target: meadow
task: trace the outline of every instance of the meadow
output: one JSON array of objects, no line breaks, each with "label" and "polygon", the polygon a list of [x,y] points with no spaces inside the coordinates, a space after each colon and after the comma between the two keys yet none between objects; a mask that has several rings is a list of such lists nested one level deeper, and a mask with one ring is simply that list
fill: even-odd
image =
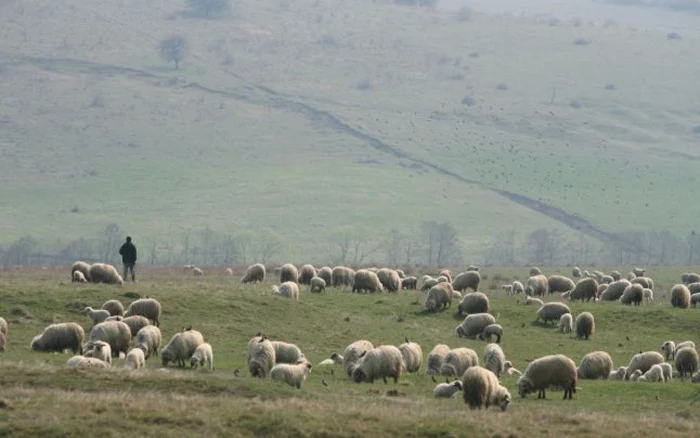
[{"label": "meadow", "polygon": [[[462,436],[515,437],[538,436],[692,436],[700,425],[697,385],[675,379],[670,383],[654,384],[581,380],[573,401],[561,400],[563,393],[549,391],[545,400],[518,397],[513,376],[501,379],[515,397],[508,411],[472,411],[459,399],[433,399],[434,384],[423,368],[415,375],[404,374],[398,383],[352,384],[344,375],[341,366],[315,367],[300,391],[277,383],[251,378],[246,367],[246,343],[256,333],[263,330],[270,338],[297,343],[314,365],[358,339],[369,339],[375,344],[401,344],[406,337],[422,346],[424,357],[436,343],[473,348],[481,356],[486,342],[456,338],[454,328],[460,321],[452,309],[433,314],[425,312],[422,292],[359,295],[332,288],[321,294],[311,294],[304,286],[298,303],[270,294],[273,278],[259,285],[240,285],[238,276],[224,277],[222,267],[205,267],[206,276],[196,278],[180,269],[141,268],[138,283],[119,286],[70,284],[68,269],[8,270],[0,272],[0,313],[10,324],[6,353],[0,354],[0,436],[83,436],[98,433],[105,436],[178,436],[182,435],[324,437],[396,436],[435,437]],[[504,328],[503,351],[520,371],[533,359],[548,354],[563,353],[578,362],[584,354],[598,349],[609,352],[616,366],[626,365],[633,354],[641,350],[658,350],[665,340],[698,342],[698,309],[671,309],[667,292],[680,278],[683,268],[653,268],[648,273],[656,281],[656,303],[635,307],[621,306],[618,302],[568,303],[574,314],[590,310],[596,317],[596,331],[588,342],[534,322],[536,308],[523,305],[523,298],[506,296],[499,285],[514,279],[526,279],[528,267],[483,269],[480,290],[490,296],[492,312]],[[148,360],[146,370],[131,372],[122,369],[123,359],[115,360],[113,369],[102,371],[77,371],[64,368],[70,354],[45,354],[28,351],[29,340],[51,322],[77,321],[88,331],[92,323],[80,312],[86,306],[99,306],[108,299],[118,299],[126,305],[138,296],[156,298],[164,305],[160,326],[165,341],[190,324],[214,347],[215,371],[169,368],[163,372],[156,356]],[[545,274],[571,274],[568,267],[544,267]]]}]

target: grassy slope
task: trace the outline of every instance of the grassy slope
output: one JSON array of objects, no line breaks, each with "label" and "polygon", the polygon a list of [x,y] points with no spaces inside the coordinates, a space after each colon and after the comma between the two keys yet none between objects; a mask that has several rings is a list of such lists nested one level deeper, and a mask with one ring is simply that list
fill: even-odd
[{"label": "grassy slope", "polygon": [[[223,233],[250,226],[273,227],[291,225],[283,258],[315,257],[326,243],[299,243],[303,237],[346,224],[383,231],[394,225],[407,232],[450,200],[450,213],[465,241],[476,244],[511,227],[516,216],[520,233],[539,227],[557,227],[554,222],[478,187],[405,167],[411,160],[393,158],[319,121],[310,121],[293,107],[279,108],[277,96],[252,85],[260,84],[283,93],[290,100],[338,115],[342,120],[414,157],[443,167],[484,184],[541,199],[587,219],[608,230],[666,229],[685,234],[698,212],[693,208],[679,209],[697,181],[691,170],[697,157],[691,128],[697,123],[697,92],[687,86],[697,72],[690,41],[666,41],[660,33],[620,29],[553,27],[517,19],[475,15],[466,23],[445,12],[434,13],[361,2],[241,2],[232,19],[209,22],[166,18],[179,11],[179,6],[164,2],[87,3],[77,0],[64,4],[3,5],[3,116],[6,134],[2,146],[12,159],[4,160],[2,196],[17,207],[1,219],[7,241],[27,233],[51,240],[59,233],[72,238],[116,222],[143,235],[156,235],[172,223],[183,229],[208,226]],[[160,63],[153,48],[160,38],[177,31],[190,39],[191,53],[173,83],[167,79],[174,74]],[[80,59],[138,69],[154,76],[78,63],[46,64],[44,57]],[[189,82],[236,93],[238,98],[181,86]],[[573,46],[573,38],[591,38],[588,46]],[[372,90],[360,91],[354,86],[367,78]],[[470,107],[459,104],[465,94],[478,102]],[[221,66],[225,54],[233,55],[233,65]],[[568,106],[573,99],[582,102],[580,110]],[[83,211],[78,215],[67,212],[76,204]],[[616,91],[603,90],[606,83],[616,83]],[[105,107],[90,106],[96,96]],[[554,87],[557,98],[548,104]],[[371,158],[380,165],[360,162]]]},{"label": "grassy slope", "polygon": [[[622,427],[644,437],[662,433],[686,437],[700,422],[696,409],[688,403],[698,389],[689,383],[652,384],[582,381],[574,402],[560,401],[561,393],[550,392],[548,401],[516,397],[507,414],[468,411],[460,400],[434,400],[432,394],[433,382],[423,374],[403,376],[398,387],[401,397],[389,397],[384,394],[395,385],[349,384],[338,367],[334,374],[316,367],[301,392],[249,377],[245,366],[246,341],[260,329],[271,337],[297,343],[314,364],[356,339],[365,338],[377,344],[399,344],[405,336],[421,344],[425,356],[436,342],[473,348],[481,355],[485,343],[455,338],[452,331],[458,322],[450,311],[430,316],[413,304],[416,292],[393,295],[359,295],[332,290],[322,295],[303,292],[299,303],[266,294],[271,284],[242,287],[230,278],[212,276],[205,279],[183,278],[179,270],[142,271],[142,282],[122,287],[92,286],[80,287],[60,282],[61,270],[5,272],[0,280],[0,314],[10,321],[7,352],[0,356],[2,399],[12,404],[15,410],[0,409],[0,432],[26,437],[50,430],[65,436],[81,435],[92,428],[108,426],[113,435],[136,429],[140,435],[178,434],[184,426],[213,434],[312,436],[360,436],[374,431],[381,435],[408,436],[489,435],[556,436],[564,432],[578,436],[615,436]],[[158,298],[163,304],[162,330],[166,340],[184,325],[193,324],[214,347],[216,372],[211,373],[171,369],[169,373],[156,372],[158,361],[148,361],[146,373],[74,373],[60,368],[71,354],[38,354],[26,350],[29,340],[47,324],[56,321],[78,321],[88,330],[87,318],[77,313],[85,305],[95,306],[112,297],[129,302],[123,295],[127,290]],[[698,340],[696,310],[671,310],[666,293],[679,274],[674,270],[651,272],[657,283],[657,304],[636,308],[621,307],[616,303],[570,304],[575,314],[588,309],[596,315],[596,332],[590,341],[578,341],[532,322],[535,310],[500,294],[495,281],[485,281],[483,289],[492,297],[492,307],[506,331],[502,346],[509,360],[522,370],[532,358],[551,353],[565,353],[577,361],[588,351],[608,350],[617,365],[625,364],[637,350],[658,349],[664,340]],[[503,277],[525,276],[523,268],[497,271]],[[504,378],[504,382],[515,394],[513,378]],[[239,379],[231,375],[235,367],[243,371]],[[35,412],[46,412],[37,423]],[[545,270],[550,274],[561,271],[553,268]]]}]

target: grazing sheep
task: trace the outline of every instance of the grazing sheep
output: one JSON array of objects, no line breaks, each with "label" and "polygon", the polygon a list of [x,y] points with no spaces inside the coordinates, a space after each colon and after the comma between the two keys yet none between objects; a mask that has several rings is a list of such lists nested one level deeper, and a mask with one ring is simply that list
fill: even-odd
[{"label": "grazing sheep", "polygon": [[435,386],[433,391],[434,397],[439,398],[454,398],[457,392],[462,391],[462,382],[458,380],[451,383],[441,383]]},{"label": "grazing sheep", "polygon": [[594,333],[595,329],[595,323],[594,316],[589,312],[583,312],[577,316],[575,321],[576,335],[576,339],[584,339],[588,340],[590,336]]},{"label": "grazing sheep", "polygon": [[102,341],[95,341],[89,343],[89,351],[86,352],[85,356],[92,357],[103,361],[111,365],[112,363],[112,353],[111,349],[110,344]]},{"label": "grazing sheep", "polygon": [[194,267],[191,268],[193,276],[199,277],[204,275],[203,270],[197,267],[192,266]]},{"label": "grazing sheep", "polygon": [[672,381],[672,368],[671,364],[670,364],[666,362],[660,364],[661,367],[663,372],[663,376],[664,382]]},{"label": "grazing sheep", "polygon": [[477,290],[481,280],[481,277],[478,271],[468,271],[460,273],[456,276],[452,282],[453,289],[464,293],[468,289],[472,289],[475,293]]},{"label": "grazing sheep", "polygon": [[556,292],[566,292],[571,290],[575,288],[575,283],[569,278],[565,276],[559,275],[552,275],[547,279],[548,285],[548,293],[552,294]]},{"label": "grazing sheep", "polygon": [[648,277],[637,277],[631,280],[632,285],[633,284],[639,284],[643,286],[643,288],[647,288],[652,289],[654,288],[654,283],[652,279]]},{"label": "grazing sheep", "polygon": [[447,269],[443,269],[439,271],[438,275],[439,277],[442,276],[446,277],[447,281],[451,283],[453,279],[452,276],[451,271]]},{"label": "grazing sheep", "polygon": [[692,283],[700,283],[700,274],[694,273],[683,273],[681,277],[682,281],[682,283],[688,285]]},{"label": "grazing sheep", "polygon": [[76,277],[75,272],[81,272],[82,276],[86,281],[90,281],[89,268],[90,270],[90,264],[83,261],[77,261],[72,264],[71,269],[71,278],[73,282],[76,282]]},{"label": "grazing sheep", "polygon": [[297,268],[293,264],[285,264],[281,267],[280,276],[280,283],[291,282],[297,283],[299,277]]},{"label": "grazing sheep", "polygon": [[110,316],[124,316],[124,308],[121,302],[117,300],[109,300],[102,304],[101,309],[108,311]]},{"label": "grazing sheep", "polygon": [[571,313],[566,313],[561,315],[559,321],[557,329],[558,332],[567,333],[571,332],[573,329],[573,319]]},{"label": "grazing sheep", "polygon": [[95,283],[116,284],[123,285],[123,280],[114,266],[103,263],[95,263],[90,266],[88,274],[85,278],[89,278],[91,282]]},{"label": "grazing sheep", "polygon": [[595,351],[587,354],[582,358],[577,370],[578,379],[608,379],[613,368],[613,363],[612,359],[608,353],[604,351]]},{"label": "grazing sheep", "polygon": [[213,348],[210,344],[206,342],[198,345],[191,357],[190,360],[191,367],[197,368],[197,366],[207,367],[210,371],[214,370]]},{"label": "grazing sheep", "polygon": [[264,264],[257,263],[248,267],[244,275],[241,279],[241,284],[250,283],[256,283],[258,282],[263,283],[265,279],[266,274],[266,270]]},{"label": "grazing sheep", "polygon": [[443,376],[460,376],[470,367],[479,365],[479,361],[477,353],[473,349],[465,348],[456,348],[449,351],[446,355],[440,369],[440,374]]},{"label": "grazing sheep", "polygon": [[273,294],[288,298],[297,301],[299,300],[299,290],[297,282],[287,281],[278,286],[273,284],[272,289]]},{"label": "grazing sheep", "polygon": [[259,335],[251,339],[248,344],[248,353],[247,364],[252,377],[266,378],[269,374],[271,369],[275,366],[276,361],[275,350],[272,344],[265,335],[260,335]]},{"label": "grazing sheep", "polygon": [[295,364],[276,364],[270,371],[271,380],[285,383],[298,389],[300,389],[311,371],[312,365],[305,361]]},{"label": "grazing sheep", "polygon": [[547,278],[543,275],[540,274],[529,277],[526,284],[525,293],[529,296],[542,296],[546,295],[548,285]]},{"label": "grazing sheep", "polygon": [[600,299],[604,301],[616,301],[620,299],[624,292],[626,288],[632,284],[627,280],[623,279],[623,280],[616,281],[610,284],[605,291],[601,292]]},{"label": "grazing sheep", "polygon": [[625,380],[626,372],[627,368],[623,366],[614,371],[611,371],[608,376],[608,380],[615,381],[621,381]]},{"label": "grazing sheep", "polygon": [[389,345],[382,345],[375,348],[364,353],[357,363],[352,372],[352,381],[356,383],[366,382],[373,383],[375,379],[383,379],[384,383],[387,384],[387,377],[393,377],[396,384],[401,375],[403,359],[400,351],[397,347]]},{"label": "grazing sheep", "polygon": [[511,296],[514,295],[513,286],[512,284],[508,284],[506,285],[502,285],[501,288],[505,291],[507,295]]},{"label": "grazing sheep", "polygon": [[641,305],[644,297],[644,287],[640,284],[632,284],[624,290],[622,295],[619,300],[621,304],[626,305],[631,305],[633,304],[637,306]]},{"label": "grazing sheep", "polygon": [[105,368],[110,368],[110,365],[102,360],[91,357],[87,357],[78,355],[71,357],[66,363],[67,368],[78,369]]},{"label": "grazing sheep", "polygon": [[162,340],[162,335],[160,329],[153,325],[147,325],[138,331],[135,338],[135,347],[142,349],[144,352],[146,360],[152,354],[157,356],[161,346]]},{"label": "grazing sheep", "polygon": [[[694,292],[696,293],[692,293],[690,297],[690,304],[691,304],[693,308],[697,308],[698,301],[699,303],[700,301],[700,292]],[[692,283],[695,284],[700,284],[700,283]]]},{"label": "grazing sheep", "polygon": [[409,290],[416,290],[417,288],[417,278],[414,276],[407,276],[402,279],[402,286],[401,284],[402,289]]},{"label": "grazing sheep", "polygon": [[629,377],[629,381],[635,382],[643,375],[642,371],[638,369],[639,370],[635,370]]},{"label": "grazing sheep", "polygon": [[[643,291],[643,298],[647,303],[652,302],[654,302],[653,290],[652,289],[644,288]],[[692,295],[691,297],[691,302],[692,300]]]},{"label": "grazing sheep", "polygon": [[470,409],[479,409],[483,408],[488,409],[492,404],[500,407],[502,411],[506,411],[511,401],[511,396],[508,390],[500,384],[496,375],[487,369],[479,366],[475,366],[468,369],[462,377],[463,397],[464,402],[469,405]]},{"label": "grazing sheep", "polygon": [[665,360],[669,360],[673,358],[676,350],[676,346],[675,342],[671,341],[666,341],[661,345],[661,350],[664,354],[665,358]]},{"label": "grazing sheep", "polygon": [[355,366],[359,360],[359,358],[363,356],[365,352],[372,350],[374,347],[370,341],[364,340],[358,340],[347,346],[342,356],[343,366],[348,377],[351,378]]},{"label": "grazing sheep", "polygon": [[96,310],[89,306],[84,309],[83,313],[88,316],[94,325],[104,321],[111,315],[107,310]]},{"label": "grazing sheep", "polygon": [[401,278],[397,272],[391,269],[386,268],[382,268],[377,271],[377,276],[385,290],[388,292],[397,292],[401,290],[402,281]]},{"label": "grazing sheep", "polygon": [[75,270],[72,274],[72,282],[75,283],[80,283],[84,284],[88,282],[84,275],[81,271]]},{"label": "grazing sheep", "polygon": [[309,281],[310,288],[310,292],[325,292],[326,284],[328,284],[326,282],[323,278],[316,276]]},{"label": "grazing sheep", "polygon": [[488,296],[481,292],[474,292],[472,293],[467,293],[458,304],[457,309],[460,316],[465,313],[467,314],[480,313],[488,313],[490,310],[490,302]]},{"label": "grazing sheep", "polygon": [[499,345],[503,337],[503,327],[499,324],[490,324],[484,328],[482,332],[478,336],[477,334],[477,339],[483,340],[489,342],[491,341],[491,336],[496,336],[496,343]]},{"label": "grazing sheep", "polygon": [[354,281],[355,275],[355,271],[347,267],[341,266],[337,266],[332,269],[332,283],[333,287],[344,287],[348,286],[352,287]]},{"label": "grazing sheep", "polygon": [[310,264],[305,264],[300,268],[298,276],[298,284],[309,285],[312,278],[316,276],[316,270],[314,266]]},{"label": "grazing sheep", "polygon": [[405,371],[409,373],[414,373],[418,372],[422,364],[422,350],[419,344],[410,341],[406,338],[404,343],[400,344],[398,348],[402,355],[404,367],[402,371]]},{"label": "grazing sheep", "polygon": [[444,344],[437,344],[430,352],[427,357],[427,375],[436,375],[440,374],[440,369],[444,361],[445,357],[450,350],[450,347]]},{"label": "grazing sheep", "polygon": [[230,268],[226,268],[224,272],[226,276],[233,276],[233,274],[234,274],[232,269]]},{"label": "grazing sheep", "polygon": [[136,336],[137,333],[144,327],[151,325],[149,319],[143,316],[139,315],[134,315],[121,319],[120,321],[126,324],[129,328],[131,332],[132,337]]},{"label": "grazing sheep", "polygon": [[598,285],[598,289],[596,295],[596,300],[600,298],[602,294],[606,291],[609,285],[605,283],[602,283]]},{"label": "grazing sheep", "polygon": [[432,287],[428,293],[425,304],[426,309],[433,312],[449,307],[451,307],[453,292],[451,283],[443,282],[444,283],[439,283]]},{"label": "grazing sheep", "polygon": [[305,356],[297,345],[280,341],[270,341],[275,351],[275,363],[285,363],[294,364],[301,360],[306,360]]},{"label": "grazing sheep", "polygon": [[597,281],[593,278],[585,278],[578,281],[569,296],[569,299],[573,301],[578,300],[584,301],[589,301],[597,296],[598,286]]},{"label": "grazing sheep", "polygon": [[538,391],[538,399],[542,399],[546,398],[545,391],[548,387],[555,386],[559,386],[564,388],[564,399],[572,399],[573,395],[576,391],[577,375],[577,370],[574,361],[564,355],[559,354],[541,357],[531,362],[517,381],[517,386],[519,394],[523,397],[532,392]]},{"label": "grazing sheep", "polygon": [[78,324],[73,322],[65,323],[51,324],[44,329],[41,334],[34,337],[30,344],[31,350],[39,352],[62,352],[68,348],[75,354],[81,353],[81,346],[85,338],[85,334],[83,328]]},{"label": "grazing sheep", "polygon": [[635,275],[637,277],[643,277],[645,274],[646,270],[641,268],[635,267],[634,267],[632,271]]},{"label": "grazing sheep", "polygon": [[543,307],[544,303],[541,299],[530,297],[532,296],[527,296],[524,302],[524,305],[533,305],[539,307],[537,308]]},{"label": "grazing sheep", "polygon": [[577,278],[578,278],[582,277],[582,273],[580,268],[578,267],[573,267],[572,272],[572,277]]},{"label": "grazing sheep", "polygon": [[665,358],[659,353],[655,351],[646,351],[634,355],[627,367],[626,380],[630,380],[630,377],[635,371],[640,370],[640,375],[649,370],[653,365],[663,363]]},{"label": "grazing sheep", "polygon": [[536,318],[535,323],[541,319],[546,325],[548,321],[558,321],[563,314],[567,313],[571,313],[570,308],[565,304],[561,302],[550,302],[545,304],[537,310],[536,314]]},{"label": "grazing sheep", "polygon": [[452,296],[453,301],[456,300],[460,300],[463,298],[461,293],[457,291],[453,291]]},{"label": "grazing sheep", "polygon": [[437,279],[433,278],[428,278],[423,281],[420,290],[422,291],[426,291],[428,290],[439,283]]},{"label": "grazing sheep", "polygon": [[682,381],[686,373],[689,377],[698,370],[698,364],[699,360],[697,351],[691,347],[682,347],[676,351],[674,358],[675,366]]},{"label": "grazing sheep", "polygon": [[652,382],[650,383],[664,382],[664,372],[661,364],[654,364],[648,371],[638,378],[638,381],[643,382]]},{"label": "grazing sheep", "polygon": [[601,279],[601,284],[609,284],[615,281],[615,280],[612,276],[608,275],[604,275]]},{"label": "grazing sheep", "polygon": [[317,276],[321,278],[325,281],[326,285],[332,285],[333,276],[331,267],[325,266],[321,268],[317,271]]},{"label": "grazing sheep", "polygon": [[175,334],[161,351],[160,356],[163,367],[167,367],[169,362],[174,362],[181,368],[185,366],[185,362],[191,358],[198,346],[204,343],[203,335],[198,331],[194,330],[188,330]]},{"label": "grazing sheep", "polygon": [[121,321],[104,321],[93,326],[89,335],[89,342],[94,343],[97,341],[102,341],[108,343],[111,348],[111,352],[114,357],[119,357],[120,352],[125,354],[129,351],[129,346],[132,336],[129,326]]},{"label": "grazing sheep", "polygon": [[505,356],[500,346],[496,344],[491,343],[486,346],[484,350],[483,359],[484,367],[495,374],[499,379],[504,372]]},{"label": "grazing sheep", "polygon": [[483,332],[486,327],[492,324],[496,324],[496,319],[493,315],[486,313],[469,314],[462,322],[462,323],[455,328],[455,334],[459,337],[474,338]]},{"label": "grazing sheep", "polygon": [[637,276],[633,273],[635,272],[629,271],[626,277],[626,278],[628,281],[632,281]]},{"label": "grazing sheep", "polygon": [[404,271],[400,269],[396,269],[396,271],[400,278],[401,279],[403,280],[406,276],[406,275]]},{"label": "grazing sheep", "polygon": [[508,376],[518,375],[518,376],[522,375],[522,372],[513,367],[512,363],[509,361],[505,361],[504,364],[504,373],[508,374]]},{"label": "grazing sheep", "polygon": [[376,273],[365,269],[359,269],[355,274],[354,281],[351,292],[356,292],[360,293],[367,291],[371,293],[375,293],[382,292],[384,289]]},{"label": "grazing sheep", "polygon": [[145,355],[143,350],[139,348],[132,348],[126,355],[124,368],[131,370],[134,370],[145,367]]},{"label": "grazing sheep", "polygon": [[512,286],[513,293],[516,294],[524,293],[525,289],[523,284],[519,281],[515,280],[517,281],[513,281]]},{"label": "grazing sheep", "polygon": [[610,277],[614,278],[613,279],[613,281],[619,281],[621,278],[621,274],[619,271],[615,270],[613,270],[612,272],[611,270]]},{"label": "grazing sheep", "polygon": [[8,331],[8,324],[5,318],[1,317],[0,318],[0,332],[4,334],[5,335],[7,335]]},{"label": "grazing sheep", "polygon": [[671,303],[672,307],[683,308],[689,308],[690,306],[691,295],[689,290],[687,286],[683,284],[676,284],[671,290]]},{"label": "grazing sheep", "polygon": [[543,275],[542,271],[537,267],[532,267],[529,269],[529,273],[530,277],[536,276],[539,275]]},{"label": "grazing sheep", "polygon": [[142,298],[136,300],[130,304],[124,315],[126,317],[138,315],[142,316],[150,320],[154,325],[159,326],[159,322],[161,313],[161,305],[158,300],[151,298]]}]

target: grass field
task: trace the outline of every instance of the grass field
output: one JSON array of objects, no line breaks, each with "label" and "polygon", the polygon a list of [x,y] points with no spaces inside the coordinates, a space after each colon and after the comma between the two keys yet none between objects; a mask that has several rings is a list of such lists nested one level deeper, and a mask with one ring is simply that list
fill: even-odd
[{"label": "grass field", "polygon": [[[414,303],[420,292],[406,292],[395,295],[358,295],[330,288],[325,294],[311,294],[303,287],[299,303],[270,295],[271,280],[257,286],[240,286],[236,277],[212,276],[195,279],[178,270],[143,268],[140,283],[121,286],[71,285],[64,269],[2,271],[0,278],[0,314],[10,322],[7,351],[0,356],[0,434],[7,436],[83,436],[99,430],[101,435],[175,436],[192,433],[226,436],[516,436],[679,436],[691,436],[700,425],[700,414],[692,401],[700,387],[677,379],[667,384],[595,381],[581,381],[574,401],[561,400],[562,393],[549,391],[547,401],[517,397],[514,378],[502,378],[515,398],[507,412],[470,412],[461,400],[437,400],[431,395],[434,384],[423,369],[417,375],[403,375],[398,384],[352,384],[344,377],[341,367],[324,369],[316,366],[301,390],[251,378],[246,368],[246,342],[260,330],[271,338],[297,343],[314,365],[357,339],[369,339],[375,344],[400,344],[405,337],[421,344],[425,356],[436,343],[473,348],[481,357],[485,343],[457,338],[452,331],[459,321],[450,310],[437,314],[425,314],[423,306]],[[536,309],[503,295],[498,285],[510,279],[527,277],[527,267],[484,271],[488,277],[479,288],[490,296],[492,309],[505,329],[502,345],[508,359],[522,371],[534,357],[561,352],[578,362],[585,353],[596,350],[609,351],[616,366],[625,365],[638,350],[658,350],[665,339],[698,341],[697,310],[671,309],[667,292],[683,270],[658,269],[648,273],[655,279],[657,303],[637,308],[621,306],[617,303],[569,303],[575,315],[587,309],[596,316],[596,330],[590,341],[580,341],[533,322]],[[165,341],[188,324],[201,331],[214,348],[215,372],[171,368],[162,373],[157,358],[149,359],[146,370],[135,372],[122,371],[123,360],[115,360],[113,371],[75,372],[62,367],[71,354],[40,354],[26,349],[32,337],[52,322],[78,321],[88,331],[91,324],[79,311],[87,305],[96,306],[113,297],[128,305],[134,293],[159,299],[163,306],[161,328]],[[568,273],[568,268],[544,268],[546,274]],[[233,377],[233,369],[240,369],[240,378]],[[396,388],[397,396],[386,393]]]}]

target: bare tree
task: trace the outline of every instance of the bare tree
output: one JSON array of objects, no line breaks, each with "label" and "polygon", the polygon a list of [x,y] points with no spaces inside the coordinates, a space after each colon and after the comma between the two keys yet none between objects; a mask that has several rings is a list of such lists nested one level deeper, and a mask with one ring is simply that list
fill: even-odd
[{"label": "bare tree", "polygon": [[31,260],[33,255],[38,252],[38,242],[30,236],[24,236],[13,243],[3,252],[2,262],[4,266],[19,265],[27,265],[31,264]]},{"label": "bare tree", "polygon": [[176,71],[178,69],[180,63],[187,53],[188,46],[187,41],[183,35],[173,35],[161,41],[158,48],[160,56],[167,62],[174,62]]},{"label": "bare tree", "polygon": [[104,238],[102,246],[102,252],[101,256],[102,260],[106,263],[111,263],[116,257],[117,250],[119,245],[121,234],[121,229],[117,224],[113,223],[108,225],[107,225],[104,231]]},{"label": "bare tree", "polygon": [[525,250],[531,254],[533,263],[538,264],[554,264],[554,261],[557,260],[562,240],[557,230],[552,231],[542,228],[540,228],[529,234],[528,237]]},{"label": "bare tree", "polygon": [[698,262],[698,256],[697,252],[700,247],[700,236],[694,230],[687,236],[687,241],[689,249],[688,254],[688,260],[687,264],[690,265]]},{"label": "bare tree", "polygon": [[187,4],[189,9],[188,14],[193,17],[210,19],[222,16],[229,12],[231,6],[229,0],[187,0]]},{"label": "bare tree", "polygon": [[252,243],[254,241],[254,237],[252,233],[248,230],[244,230],[238,233],[237,232],[235,239],[239,253],[241,257],[241,260],[244,265],[248,265],[248,257],[250,256]]},{"label": "bare tree", "polygon": [[282,240],[280,236],[272,230],[264,230],[259,233],[257,240],[258,246],[259,261],[264,264],[266,263],[280,251],[282,247]]},{"label": "bare tree", "polygon": [[458,234],[455,228],[450,224],[446,222],[439,223],[435,221],[427,221],[422,223],[422,228],[426,241],[426,253],[428,266],[446,266],[452,262],[456,262],[461,257],[458,239]]}]

